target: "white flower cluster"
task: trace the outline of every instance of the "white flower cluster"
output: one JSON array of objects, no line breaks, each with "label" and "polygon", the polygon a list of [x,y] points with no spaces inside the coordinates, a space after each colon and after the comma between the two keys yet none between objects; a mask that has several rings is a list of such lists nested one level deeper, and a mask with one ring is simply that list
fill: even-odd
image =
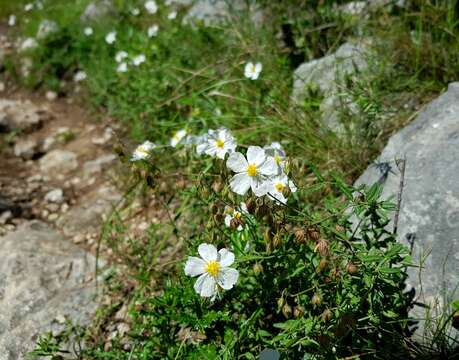
[{"label": "white flower cluster", "polygon": [[[117,52],[115,56],[115,60],[118,64],[117,68],[117,72],[123,73],[128,71],[128,63],[127,59],[129,58],[129,54],[125,51],[122,50]],[[135,66],[139,66],[146,61],[146,57],[144,54],[140,54],[131,58],[130,63]]]}]

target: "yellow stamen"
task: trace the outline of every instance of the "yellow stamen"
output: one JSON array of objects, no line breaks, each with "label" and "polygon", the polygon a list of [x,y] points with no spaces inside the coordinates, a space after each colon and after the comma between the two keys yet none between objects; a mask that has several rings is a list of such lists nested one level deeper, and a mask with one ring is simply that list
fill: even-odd
[{"label": "yellow stamen", "polygon": [[252,73],[256,73],[257,71],[257,69],[255,65],[252,65],[251,71]]},{"label": "yellow stamen", "polygon": [[144,147],[143,146],[139,146],[137,149],[137,151],[144,154],[149,155],[149,150],[148,150]]},{"label": "yellow stamen", "polygon": [[216,261],[211,261],[207,263],[206,268],[206,272],[212,276],[215,277],[217,277],[220,271],[220,264]]},{"label": "yellow stamen", "polygon": [[220,140],[222,139],[217,139],[215,143],[216,147],[221,148],[223,148],[225,144],[224,141]]},{"label": "yellow stamen", "polygon": [[274,159],[277,165],[280,165],[282,158],[278,155],[274,155]]},{"label": "yellow stamen", "polygon": [[252,164],[249,164],[247,169],[247,173],[250,177],[254,177],[258,174],[258,170],[256,165]]},{"label": "yellow stamen", "polygon": [[282,192],[284,190],[285,186],[285,185],[281,183],[277,183],[276,182],[275,187],[278,192]]},{"label": "yellow stamen", "polygon": [[241,218],[241,213],[237,211],[234,211],[233,216],[234,218],[239,219]]}]

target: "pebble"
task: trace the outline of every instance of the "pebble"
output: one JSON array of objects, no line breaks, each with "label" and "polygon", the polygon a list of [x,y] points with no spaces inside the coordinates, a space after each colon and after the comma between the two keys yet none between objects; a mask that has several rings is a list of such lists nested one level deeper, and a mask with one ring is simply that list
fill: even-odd
[{"label": "pebble", "polygon": [[8,210],[9,211],[4,211],[4,212],[0,214],[0,224],[4,224],[13,217],[13,216],[12,212]]},{"label": "pebble", "polygon": [[58,219],[59,215],[55,213],[53,213],[49,215],[48,218],[49,221],[54,221]]},{"label": "pebble", "polygon": [[77,244],[81,243],[85,240],[85,236],[82,234],[78,234],[73,237],[73,243]]},{"label": "pebble", "polygon": [[48,101],[52,101],[56,100],[57,96],[57,93],[53,91],[47,91],[45,96]]},{"label": "pebble", "polygon": [[59,204],[63,202],[64,201],[64,197],[63,190],[59,188],[58,188],[48,192],[45,196],[45,201],[46,201]]}]

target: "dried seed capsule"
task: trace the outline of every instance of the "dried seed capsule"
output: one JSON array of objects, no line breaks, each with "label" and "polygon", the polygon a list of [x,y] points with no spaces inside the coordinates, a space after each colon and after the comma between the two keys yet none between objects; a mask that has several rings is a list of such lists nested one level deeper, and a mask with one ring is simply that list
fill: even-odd
[{"label": "dried seed capsule", "polygon": [[295,238],[297,242],[297,243],[302,244],[306,243],[306,232],[304,229],[298,228],[295,231]]},{"label": "dried seed capsule", "polygon": [[320,239],[322,240],[319,240],[314,250],[314,251],[318,252],[321,256],[325,257],[325,256],[329,255],[330,251],[330,246],[328,241],[324,239]]},{"label": "dried seed capsule", "polygon": [[307,235],[310,240],[314,241],[318,241],[320,238],[320,233],[317,229],[313,228],[308,228],[307,231]]},{"label": "dried seed capsule", "polygon": [[315,306],[319,306],[322,302],[322,298],[320,294],[316,293],[315,293],[311,299],[311,304]]},{"label": "dried seed capsule", "polygon": [[325,309],[320,316],[321,320],[325,322],[326,322],[330,321],[333,315],[330,309]]},{"label": "dried seed capsule", "polygon": [[305,312],[305,308],[302,306],[295,306],[293,310],[293,314],[294,318],[299,318],[303,316],[304,316]]},{"label": "dried seed capsule", "polygon": [[211,211],[213,215],[214,213],[214,215],[218,213],[219,209],[219,206],[215,203],[214,202],[211,206]]},{"label": "dried seed capsule", "polygon": [[317,268],[317,272],[321,272],[325,269],[326,269],[328,265],[328,261],[326,259],[322,258],[319,263],[318,267]]},{"label": "dried seed capsule", "polygon": [[272,243],[274,248],[277,248],[281,246],[282,244],[282,237],[278,232],[273,238]]},{"label": "dried seed capsule", "polygon": [[286,318],[290,318],[292,314],[292,307],[288,304],[286,302],[282,308],[282,312],[283,314]]},{"label": "dried seed capsule", "polygon": [[218,194],[222,191],[223,187],[222,183],[221,182],[217,180],[218,181],[214,181],[213,185],[212,183],[212,188],[214,192]]},{"label": "dried seed capsule", "polygon": [[351,262],[349,262],[346,267],[346,271],[350,274],[352,275],[357,273],[359,270],[357,266]]},{"label": "dried seed capsule", "polygon": [[263,270],[264,270],[262,265],[258,262],[253,265],[253,270],[255,274],[256,275],[257,275],[263,272]]},{"label": "dried seed capsule", "polygon": [[251,198],[246,202],[247,210],[250,214],[253,214],[255,212],[256,208],[256,201],[252,198]]}]

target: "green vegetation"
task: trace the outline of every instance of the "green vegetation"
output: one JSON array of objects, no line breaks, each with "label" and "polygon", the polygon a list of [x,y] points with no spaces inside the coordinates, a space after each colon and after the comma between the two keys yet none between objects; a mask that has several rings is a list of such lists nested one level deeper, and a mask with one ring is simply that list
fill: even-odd
[{"label": "green vegetation", "polygon": [[[88,1],[45,1],[43,9],[19,15],[17,31],[24,36],[35,36],[43,18],[57,22],[58,30],[39,40],[37,47],[9,57],[6,64],[9,75],[27,86],[70,94],[75,86],[73,78],[80,69],[88,75],[82,83],[82,99],[124,123],[128,142],[150,140],[157,144],[167,144],[175,131],[183,128],[196,135],[221,127],[230,129],[242,149],[279,140],[289,156],[286,172],[299,188],[289,198],[288,206],[278,205],[270,199],[235,195],[228,186],[231,174],[222,160],[196,155],[194,149],[181,144],[174,150],[159,146],[146,161],[135,162],[124,180],[132,189],[126,196],[130,200],[152,193],[165,215],[161,224],[151,225],[142,239],[129,239],[122,208],[108,219],[100,240],[121,264],[106,280],[106,292],[114,301],[102,307],[95,322],[86,329],[74,327],[60,337],[42,337],[35,354],[58,356],[60,343],[75,337],[86,343],[81,359],[255,359],[265,347],[278,349],[286,359],[353,358],[417,358],[450,355],[454,350],[447,345],[420,354],[409,338],[407,311],[411,301],[404,293],[405,268],[411,264],[406,248],[395,242],[395,235],[386,230],[389,211],[397,211],[392,204],[378,200],[381,190],[376,186],[366,189],[349,186],[376,156],[392,133],[410,121],[416,111],[459,75],[459,38],[457,2],[411,1],[404,10],[394,5],[373,9],[364,18],[337,11],[338,1],[259,1],[269,19],[257,24],[247,12],[235,12],[229,21],[209,26],[182,23],[187,7],[180,8],[176,20],[166,18],[171,9],[160,2],[157,14],[146,14],[141,2],[116,1],[116,14],[85,25],[79,19]],[[320,106],[323,96],[312,84],[307,98],[300,104],[291,103],[292,71],[301,63],[333,52],[349,38],[373,38],[369,69],[340,85],[341,95],[356,104],[355,110],[339,109],[343,132],[338,134],[322,124]],[[234,251],[240,281],[214,302],[200,298],[193,288],[195,281],[182,272],[187,256],[195,256],[200,243],[210,243]],[[128,307],[131,321],[128,331],[108,340],[116,314],[124,305]],[[250,211],[230,227],[224,226],[225,206],[234,208],[244,200]],[[128,64],[128,72],[118,72],[117,52],[126,51],[131,59],[143,53],[147,60],[138,66]],[[244,77],[244,66],[248,60],[264,64],[259,79],[253,81]],[[28,77],[22,77],[20,57],[33,59]],[[117,31],[116,41],[109,45],[104,39],[110,31]],[[158,35],[149,38],[148,27],[159,24]],[[116,149],[127,164],[127,147]],[[86,25],[94,30],[90,37],[83,32]],[[136,6],[143,11],[137,17],[131,14]]]}]

